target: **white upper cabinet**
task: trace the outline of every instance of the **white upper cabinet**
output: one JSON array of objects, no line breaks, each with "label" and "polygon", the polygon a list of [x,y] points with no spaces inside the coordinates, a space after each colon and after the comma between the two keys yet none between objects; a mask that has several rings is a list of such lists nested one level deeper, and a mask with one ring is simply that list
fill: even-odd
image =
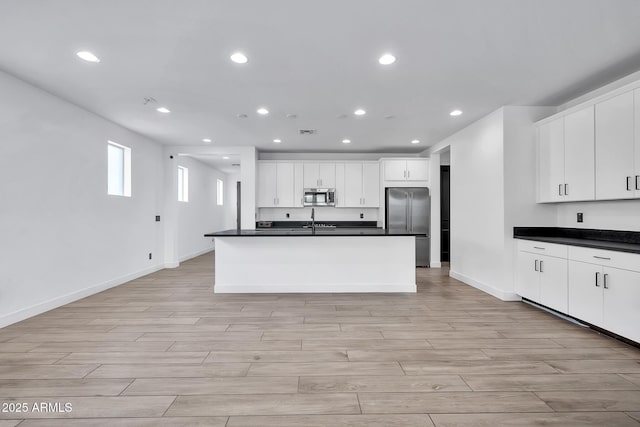
[{"label": "white upper cabinet", "polygon": [[363,207],[371,207],[378,208],[380,204],[380,164],[377,162],[363,162],[362,187]]},{"label": "white upper cabinet", "polygon": [[384,181],[429,181],[429,161],[426,159],[390,159],[388,160],[384,160]]},{"label": "white upper cabinet", "polygon": [[634,118],[635,124],[634,128],[635,130],[635,137],[634,135],[635,142],[634,147],[635,145],[634,154],[635,160],[634,187],[636,191],[636,197],[640,197],[640,89],[636,89],[634,92],[635,104]]},{"label": "white upper cabinet", "polygon": [[594,107],[590,106],[541,125],[538,130],[538,202],[554,202],[595,200]]},{"label": "white upper cabinet", "polygon": [[634,136],[634,92],[630,91],[595,105],[596,159],[596,199],[620,199],[633,198],[635,194]]},{"label": "white upper cabinet", "polygon": [[344,207],[379,207],[379,193],[380,189],[379,166],[378,162],[356,162],[352,163],[344,163],[345,172],[344,177]]},{"label": "white upper cabinet", "polygon": [[560,118],[541,125],[538,130],[538,202],[556,202],[561,201],[564,191],[564,119]]},{"label": "white upper cabinet", "polygon": [[258,162],[257,207],[295,207],[294,194],[294,164],[281,162]]},{"label": "white upper cabinet", "polygon": [[257,207],[275,207],[277,199],[277,163],[270,163],[258,162],[257,175]]},{"label": "white upper cabinet", "polygon": [[565,181],[564,196],[567,201],[595,200],[595,185],[594,124],[594,108],[592,106],[567,115],[564,117]]},{"label": "white upper cabinet", "polygon": [[538,126],[537,137],[538,203],[552,202],[631,199],[640,197],[640,88],[636,88],[640,82],[636,82],[633,87],[600,96],[585,107],[568,114],[547,119]]},{"label": "white upper cabinet", "polygon": [[304,163],[304,188],[335,188],[336,184],[336,163]]}]

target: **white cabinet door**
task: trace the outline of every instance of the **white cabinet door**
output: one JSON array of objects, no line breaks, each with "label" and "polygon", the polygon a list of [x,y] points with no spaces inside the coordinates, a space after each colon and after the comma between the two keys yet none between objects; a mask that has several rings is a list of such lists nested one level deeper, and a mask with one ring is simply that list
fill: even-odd
[{"label": "white cabinet door", "polygon": [[551,122],[541,125],[538,130],[538,202],[557,202],[562,200],[563,189],[565,181],[564,176],[564,122],[562,117]]},{"label": "white cabinet door", "polygon": [[572,316],[598,326],[602,326],[603,316],[603,275],[601,266],[570,260],[568,268],[569,286],[569,302],[568,313]]},{"label": "white cabinet door", "polygon": [[596,199],[600,200],[607,199],[620,199],[633,198],[635,194],[634,139],[634,93],[631,91],[595,105],[595,118],[596,176]]},{"label": "white cabinet door", "polygon": [[605,329],[640,343],[640,273],[636,272],[607,267],[603,267],[603,271],[604,317],[602,326]]},{"label": "white cabinet door", "polygon": [[258,165],[258,182],[257,207],[276,207],[277,191],[277,163],[266,163],[260,162]]},{"label": "white cabinet door", "polygon": [[368,163],[364,162],[362,166],[362,190],[363,206],[377,208],[380,206],[380,169],[379,163]]},{"label": "white cabinet door", "polygon": [[635,163],[634,182],[634,186],[636,190],[636,197],[640,197],[640,89],[636,89],[634,92],[635,102],[635,109],[634,113],[635,119],[634,118],[635,124]]},{"label": "white cabinet door", "polygon": [[344,167],[345,169],[345,174],[344,207],[361,207],[363,203],[362,202],[363,175],[363,167],[362,163],[345,163]]},{"label": "white cabinet door", "polygon": [[539,257],[540,283],[540,304],[561,312],[566,314],[568,311],[568,263],[566,259],[557,258],[546,256]]},{"label": "white cabinet door", "polygon": [[277,163],[276,192],[276,205],[279,207],[294,207],[294,163]]},{"label": "white cabinet door", "polygon": [[294,207],[303,207],[304,186],[303,179],[303,163],[295,163],[294,166]]},{"label": "white cabinet door", "polygon": [[320,187],[325,188],[335,188],[336,184],[336,163],[319,163],[319,175]]},{"label": "white cabinet door", "polygon": [[304,188],[316,188],[320,187],[319,170],[320,165],[317,163],[304,163],[303,169],[304,171],[303,176]]},{"label": "white cabinet door", "polygon": [[384,179],[391,181],[406,181],[406,160],[384,160]]},{"label": "white cabinet door", "polygon": [[516,291],[520,296],[539,303],[540,297],[540,274],[537,270],[539,256],[535,254],[519,251],[517,259],[516,284]]},{"label": "white cabinet door", "polygon": [[567,115],[564,119],[565,179],[565,188],[563,200],[568,201],[595,200],[595,163],[594,122],[594,106],[589,107]]},{"label": "white cabinet door", "polygon": [[412,181],[429,181],[429,161],[422,159],[412,159],[406,161],[407,176],[407,180]]}]

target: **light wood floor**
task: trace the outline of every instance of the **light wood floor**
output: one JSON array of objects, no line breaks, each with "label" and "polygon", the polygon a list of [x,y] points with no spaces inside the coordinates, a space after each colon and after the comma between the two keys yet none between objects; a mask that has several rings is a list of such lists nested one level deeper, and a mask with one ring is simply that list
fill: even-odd
[{"label": "light wood floor", "polygon": [[[27,403],[28,413],[0,412],[0,426],[233,426],[492,426],[513,425],[580,426],[638,426],[640,418],[640,351],[519,302],[502,302],[448,277],[446,269],[418,269],[419,290],[417,294],[320,294],[213,295],[213,256],[209,254],[182,264],[178,269],[162,271],[0,330],[0,402]],[[72,403],[72,413],[33,412],[34,402]]]}]

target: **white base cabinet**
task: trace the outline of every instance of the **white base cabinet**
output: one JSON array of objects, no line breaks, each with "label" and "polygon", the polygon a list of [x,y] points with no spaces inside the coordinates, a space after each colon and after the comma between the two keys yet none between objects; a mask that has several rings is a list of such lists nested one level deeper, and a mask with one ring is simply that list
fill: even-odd
[{"label": "white base cabinet", "polygon": [[[558,245],[543,244],[531,245],[531,241],[521,245],[517,261],[516,291],[521,296],[528,299],[563,313],[567,313],[568,300],[567,265],[566,257],[562,258],[541,254],[549,248],[558,249]],[[559,256],[563,256],[561,246]]]},{"label": "white base cabinet", "polygon": [[519,240],[518,245],[516,280],[516,292],[522,297],[634,341],[640,343],[640,254],[636,254],[523,240]]},{"label": "white base cabinet", "polygon": [[569,310],[570,315],[634,341],[640,342],[640,272],[632,271],[576,261],[570,261],[569,284],[570,291]]}]

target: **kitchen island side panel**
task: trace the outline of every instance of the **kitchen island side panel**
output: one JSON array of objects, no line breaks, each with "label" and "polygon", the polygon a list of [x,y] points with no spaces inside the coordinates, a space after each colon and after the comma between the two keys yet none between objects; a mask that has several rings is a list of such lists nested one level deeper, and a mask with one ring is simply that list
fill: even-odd
[{"label": "kitchen island side panel", "polygon": [[415,236],[299,236],[293,237],[271,236],[242,237],[216,237],[214,293],[305,293],[328,292],[416,292],[415,251]]}]

